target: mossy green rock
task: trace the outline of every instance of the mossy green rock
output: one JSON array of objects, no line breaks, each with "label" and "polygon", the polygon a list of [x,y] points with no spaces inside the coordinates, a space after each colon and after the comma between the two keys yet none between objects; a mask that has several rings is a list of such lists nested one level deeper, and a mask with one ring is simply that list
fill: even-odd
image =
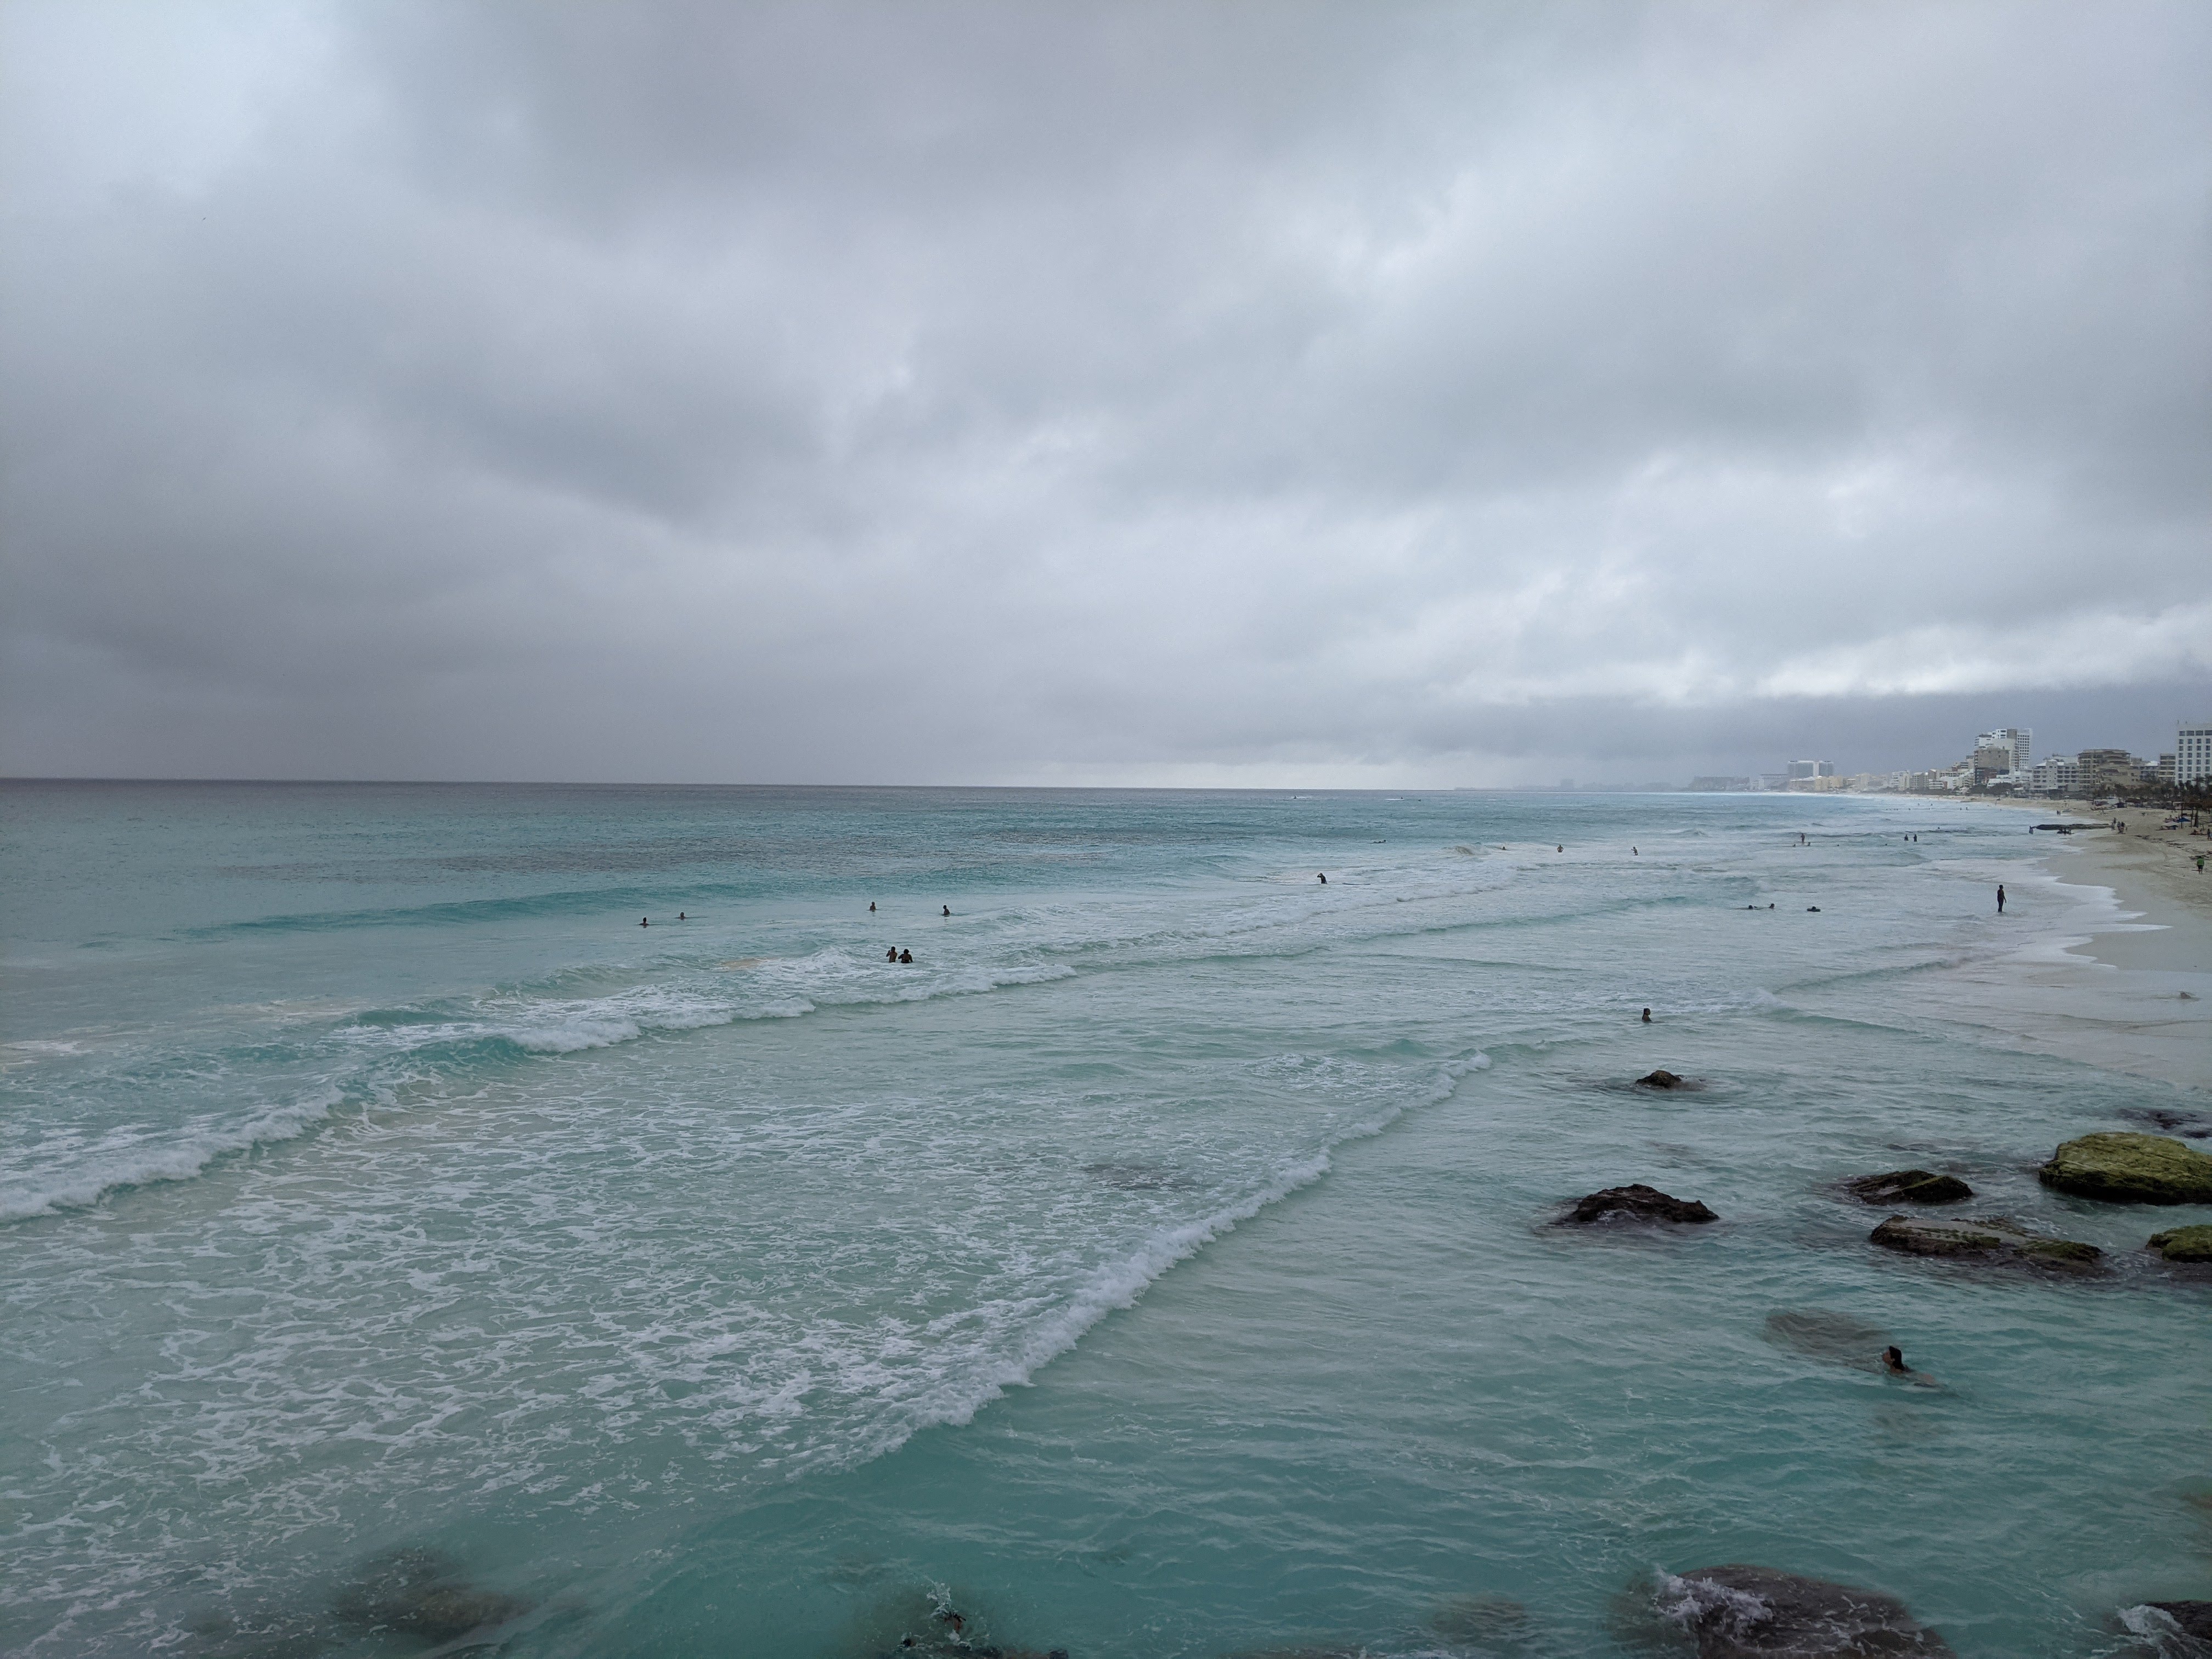
[{"label": "mossy green rock", "polygon": [[2133,1133],[2100,1133],[2063,1143],[2038,1174],[2043,1183],[2071,1194],[2114,1202],[2157,1204],[2212,1203],[2212,1157],[2191,1149],[2179,1139]]},{"label": "mossy green rock", "polygon": [[2212,1263],[2212,1225],[2201,1224],[2170,1230],[2154,1235],[2149,1239],[2148,1247],[2157,1251],[2168,1261]]}]

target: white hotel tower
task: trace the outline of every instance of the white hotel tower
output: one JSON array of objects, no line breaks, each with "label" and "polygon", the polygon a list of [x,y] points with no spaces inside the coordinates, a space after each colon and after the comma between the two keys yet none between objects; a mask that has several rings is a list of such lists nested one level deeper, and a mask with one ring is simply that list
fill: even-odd
[{"label": "white hotel tower", "polygon": [[2174,779],[2177,785],[2212,781],[2212,719],[2181,722],[2177,728]]}]

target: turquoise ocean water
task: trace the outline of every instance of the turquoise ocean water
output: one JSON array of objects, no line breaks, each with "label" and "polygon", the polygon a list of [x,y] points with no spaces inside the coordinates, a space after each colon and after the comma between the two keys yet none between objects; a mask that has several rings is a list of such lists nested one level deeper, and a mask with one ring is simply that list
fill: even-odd
[{"label": "turquoise ocean water", "polygon": [[[2031,1171],[2060,1138],[2212,1107],[2203,1094],[2057,1060],[1946,1018],[1946,979],[2060,939],[2096,900],[2041,874],[2019,814],[1815,798],[14,784],[0,789],[6,902],[0,992],[0,1649],[22,1654],[403,1655],[436,1644],[347,1617],[349,1585],[398,1558],[513,1600],[492,1639],[516,1656],[878,1655],[915,1632],[1085,1659],[1261,1652],[1566,1656],[1625,1652],[1651,1574],[1746,1560],[1890,1591],[1968,1656],[2134,1652],[2113,1612],[2148,1598],[2212,1595],[2211,1289],[2140,1265],[2143,1235],[2212,1212],[2108,1210],[2045,1193]],[[2111,1248],[2122,1267],[2087,1283],[1962,1271],[1877,1253],[1838,1179],[1911,1164],[1960,1170],[1996,1209]],[[1639,1179],[1712,1205],[1719,1224],[1666,1236],[1547,1229],[1562,1200]],[[1896,1339],[1942,1388],[1907,1388],[1864,1369],[1860,1330]],[[1662,1065],[1704,1085],[1667,1096],[1625,1085]]]}]

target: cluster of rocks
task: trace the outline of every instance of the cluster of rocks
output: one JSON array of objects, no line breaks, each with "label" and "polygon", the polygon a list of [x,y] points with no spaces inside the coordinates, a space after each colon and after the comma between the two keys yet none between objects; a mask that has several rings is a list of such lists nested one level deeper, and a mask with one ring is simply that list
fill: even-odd
[{"label": "cluster of rocks", "polygon": [[[1942,1638],[1921,1626],[1899,1600],[1883,1593],[1749,1565],[1731,1564],[1661,1577],[1651,1602],[1658,1617],[1691,1639],[1698,1659],[1874,1659],[1874,1656],[1920,1656],[1938,1659],[1953,1652]],[[2158,1642],[2161,1654],[2200,1652],[2197,1644],[2212,1643],[2212,1601],[2145,1602],[2119,1614],[2125,1629]]]},{"label": "cluster of rocks", "polygon": [[[2098,1133],[2066,1141],[2037,1171],[2041,1183],[2070,1195],[2112,1203],[2162,1205],[2212,1203],[2212,1158],[2171,1137],[2136,1133]],[[2076,1271],[2097,1268],[2105,1253],[2084,1242],[2041,1235],[2014,1218],[2002,1215],[1938,1218],[1899,1213],[1888,1216],[1869,1237],[1875,1246],[1914,1255]],[[1972,1197],[1972,1188],[1955,1177],[1908,1169],[1846,1182],[1844,1189],[1869,1204],[1944,1204]],[[2212,1262],[2212,1226],[2193,1224],[2154,1234],[2145,1246],[2167,1262]]]}]

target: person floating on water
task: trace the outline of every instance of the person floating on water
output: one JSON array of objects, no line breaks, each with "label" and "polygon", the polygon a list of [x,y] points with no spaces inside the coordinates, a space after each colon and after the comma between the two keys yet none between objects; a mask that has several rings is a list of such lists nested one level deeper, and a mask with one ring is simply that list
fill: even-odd
[{"label": "person floating on water", "polygon": [[1894,1345],[1884,1349],[1881,1357],[1882,1366],[1887,1374],[1903,1378],[1917,1386],[1929,1388],[1941,1388],[1941,1384],[1929,1375],[1914,1370],[1905,1364],[1900,1348]]},{"label": "person floating on water", "polygon": [[683,921],[688,920],[686,913],[679,911],[678,921]]},{"label": "person floating on water", "polygon": [[1642,1009],[1641,1023],[1653,1023],[1652,1011],[1648,1007]]},{"label": "person floating on water", "polygon": [[2005,912],[2006,895],[2004,886],[2000,883],[1996,891],[1996,904],[1997,913],[2001,915]]}]

